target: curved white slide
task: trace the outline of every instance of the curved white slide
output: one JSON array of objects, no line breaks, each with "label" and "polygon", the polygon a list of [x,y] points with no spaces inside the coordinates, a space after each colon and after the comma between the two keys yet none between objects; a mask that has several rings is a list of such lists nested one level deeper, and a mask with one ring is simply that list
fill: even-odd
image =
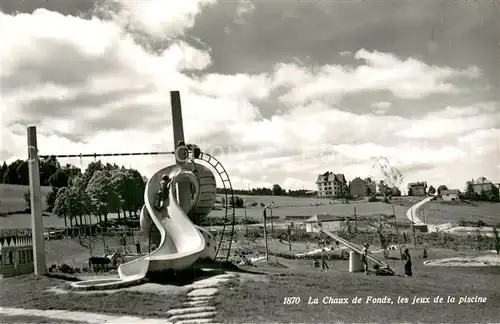
[{"label": "curved white slide", "polygon": [[411,221],[416,225],[425,225],[425,224],[417,215],[417,213],[420,207],[425,204],[429,202],[434,197],[427,197],[414,205],[410,207],[410,208],[407,212],[407,218]]},{"label": "curved white slide", "polygon": [[[200,195],[200,188],[198,178],[192,171],[177,165],[171,165],[156,172],[147,182],[145,190],[145,204],[141,211],[141,227],[143,231],[149,226],[144,222],[150,218],[158,229],[161,236],[160,243],[156,250],[142,257],[120,265],[118,271],[120,278],[112,280],[108,279],[78,282],[73,283],[73,287],[80,287],[99,286],[103,288],[108,286],[139,281],[144,278],[148,272],[158,272],[171,269],[176,270],[186,269],[199,259],[215,259],[216,253],[216,243],[214,238],[208,231],[193,224],[186,214],[178,204],[176,184],[183,180],[190,180],[195,186],[195,196],[191,208],[195,207]],[[156,195],[163,174],[168,174],[171,180],[168,200],[164,201],[164,206],[160,212],[153,208]]]}]

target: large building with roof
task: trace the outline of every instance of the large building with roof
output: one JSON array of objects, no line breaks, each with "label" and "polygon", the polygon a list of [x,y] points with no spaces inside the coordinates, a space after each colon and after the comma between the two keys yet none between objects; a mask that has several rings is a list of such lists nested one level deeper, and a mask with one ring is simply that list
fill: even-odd
[{"label": "large building with roof", "polygon": [[348,192],[349,188],[346,180],[344,174],[335,174],[328,171],[323,174],[318,175],[316,181],[318,196],[321,197],[341,197],[345,196]]}]

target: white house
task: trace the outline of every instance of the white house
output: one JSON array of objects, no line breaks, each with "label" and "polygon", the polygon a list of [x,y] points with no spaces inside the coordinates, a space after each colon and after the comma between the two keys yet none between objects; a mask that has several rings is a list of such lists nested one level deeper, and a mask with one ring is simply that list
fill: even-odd
[{"label": "white house", "polygon": [[347,182],[343,174],[335,174],[331,172],[326,172],[323,174],[318,175],[316,183],[319,197],[340,197],[344,195],[348,191],[348,187]]},{"label": "white house", "polygon": [[486,178],[484,177],[479,177],[478,179],[470,181],[467,182],[467,186],[470,182],[472,185],[473,189],[475,193],[480,194],[484,191],[485,192],[489,192],[494,188],[492,188],[494,184]]},{"label": "white house", "polygon": [[345,219],[344,217],[328,214],[318,214],[311,217],[303,222],[305,226],[307,233],[318,233],[319,231],[314,226],[321,222],[322,228],[323,228],[329,231],[337,231],[341,229],[344,223]]},{"label": "white house", "polygon": [[449,190],[442,190],[441,192],[441,196],[444,202],[445,201],[455,201],[459,200],[459,198],[458,196],[460,192],[458,189],[453,189]]}]

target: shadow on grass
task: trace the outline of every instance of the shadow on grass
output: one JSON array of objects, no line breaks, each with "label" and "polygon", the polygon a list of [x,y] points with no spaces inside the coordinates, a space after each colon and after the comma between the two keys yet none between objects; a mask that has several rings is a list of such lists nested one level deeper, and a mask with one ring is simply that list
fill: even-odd
[{"label": "shadow on grass", "polygon": [[254,274],[265,274],[262,272],[245,270],[247,269],[242,269],[230,262],[224,262],[208,260],[199,260],[188,269],[181,271],[168,270],[159,272],[148,272],[147,276],[149,282],[168,285],[183,286],[195,283],[197,281],[210,278],[224,274],[228,271],[241,273]]},{"label": "shadow on grass", "polygon": [[70,274],[58,273],[46,273],[45,276],[49,278],[62,280],[66,281],[75,282],[81,281],[81,279],[75,276]]},{"label": "shadow on grass", "polygon": [[[130,286],[139,285],[148,282],[166,285],[183,286],[195,283],[197,281],[210,278],[224,274],[228,271],[233,272],[250,274],[263,275],[267,273],[266,272],[243,269],[230,262],[225,262],[209,260],[199,260],[188,269],[181,271],[168,270],[157,272],[148,272],[145,279],[130,284]],[[49,278],[63,280],[67,282],[79,282],[84,280],[72,274],[56,273],[48,273],[44,275]],[[105,290],[114,289],[111,287],[99,287],[89,286],[84,288],[82,287],[77,290]],[[118,283],[116,288],[125,288],[122,283]]]}]

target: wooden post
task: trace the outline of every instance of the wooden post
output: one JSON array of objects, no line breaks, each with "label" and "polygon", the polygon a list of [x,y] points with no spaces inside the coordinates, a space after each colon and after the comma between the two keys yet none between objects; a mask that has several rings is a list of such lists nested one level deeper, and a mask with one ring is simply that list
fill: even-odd
[{"label": "wooden post", "polygon": [[[179,91],[170,91],[171,103],[173,132],[176,164],[182,166],[184,166],[187,162],[187,152],[185,147],[179,147],[179,142],[183,142],[185,144],[183,125],[182,111],[180,95]],[[190,185],[188,181],[182,181],[177,184],[177,192],[179,204],[186,214],[188,213],[191,205]]]},{"label": "wooden post", "polygon": [[267,224],[267,216],[266,209],[265,207],[263,211],[264,225],[264,230],[265,248],[265,257],[266,261],[269,261],[268,246],[268,241]]},{"label": "wooden post", "polygon": [[28,157],[29,173],[30,195],[31,225],[32,231],[34,271],[34,275],[42,275],[46,273],[46,267],[44,241],[44,232],[41,197],[40,176],[37,141],[36,128],[35,126],[29,126],[27,130]]},{"label": "wooden post", "polygon": [[248,239],[248,222],[247,215],[246,204],[245,207],[244,211],[245,215],[245,226],[246,236]]},{"label": "wooden post", "polygon": [[400,252],[400,257],[402,257],[402,251],[400,237],[398,229],[397,218],[395,213],[395,209],[393,204],[392,207],[394,218],[394,224],[396,232],[397,241]]},{"label": "wooden post", "polygon": [[274,236],[274,229],[273,220],[272,209],[270,209],[270,213],[271,227],[271,232]]},{"label": "wooden post", "polygon": [[291,242],[291,227],[292,226],[288,225],[288,230],[287,228],[288,235],[288,239],[289,251],[293,250],[292,249]]},{"label": "wooden post", "polygon": [[357,232],[357,219],[356,206],[354,206],[354,215],[355,229]]},{"label": "wooden post", "polygon": [[414,211],[412,206],[410,210],[411,212],[412,229],[413,235],[413,244],[416,249],[416,235],[414,220],[414,215],[413,217]]}]

